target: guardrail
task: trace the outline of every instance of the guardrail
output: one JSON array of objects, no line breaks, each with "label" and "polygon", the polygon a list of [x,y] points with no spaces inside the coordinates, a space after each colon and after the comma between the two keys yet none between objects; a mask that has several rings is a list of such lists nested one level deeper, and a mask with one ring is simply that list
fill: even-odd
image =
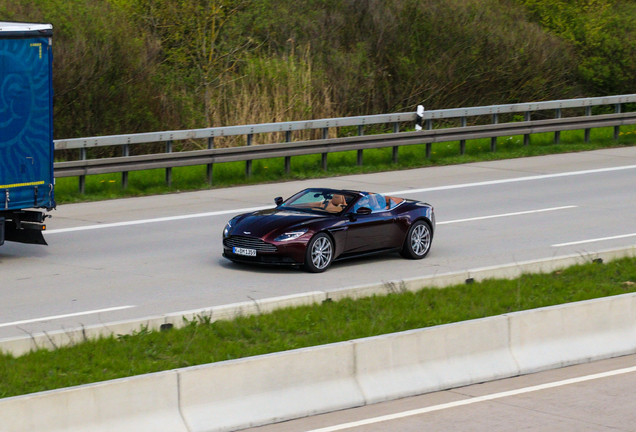
[{"label": "guardrail", "polygon": [[[251,125],[146,133],[60,140],[55,141],[55,150],[80,149],[80,161],[55,163],[55,177],[80,176],[80,191],[84,193],[85,175],[121,172],[123,188],[127,186],[129,171],[162,168],[166,168],[166,183],[171,184],[171,167],[207,164],[208,183],[212,181],[213,163],[236,161],[246,161],[246,176],[251,176],[251,160],[273,157],[285,157],[285,172],[290,173],[291,156],[322,153],[322,168],[326,169],[328,152],[358,150],[357,164],[362,166],[364,149],[393,146],[393,160],[397,162],[399,146],[404,145],[429,143],[429,133],[437,137],[432,142],[460,141],[460,154],[465,154],[465,140],[474,139],[476,128],[481,128],[479,138],[491,138],[491,150],[496,151],[497,136],[524,135],[524,145],[529,144],[530,134],[541,132],[555,132],[555,143],[560,142],[560,131],[572,129],[566,119],[561,120],[562,109],[573,108],[585,108],[585,116],[574,118],[583,119],[592,116],[592,106],[613,105],[615,113],[621,113],[621,104],[636,102],[636,94],[604,97],[540,102],[425,111],[420,115],[416,112]],[[103,146],[122,146],[122,157],[87,161],[87,149]],[[136,144],[166,142],[166,153],[129,157],[129,146]],[[207,139],[207,150],[171,154],[174,140]],[[618,138],[619,128],[623,123],[597,125],[601,116],[594,116],[594,120],[586,119],[573,129],[585,129],[585,142],[589,141],[591,128],[614,126],[614,139]],[[214,149],[215,137],[246,136],[247,146],[224,149]],[[252,146],[254,134],[285,132],[285,143]],[[329,129],[346,126],[357,126],[359,137],[327,139]],[[509,123],[518,126],[505,133],[498,123],[500,114],[509,114],[524,113],[524,122]],[[292,131],[322,129],[322,140],[292,142]],[[361,138],[364,134],[364,127],[375,124],[393,124],[393,133]],[[433,120],[460,118],[462,128],[443,129],[446,133],[434,134],[441,130],[433,130]],[[400,132],[400,123],[413,121],[423,125],[426,130],[415,136],[407,136],[409,132]],[[532,111],[555,110],[555,123],[531,121]],[[492,125],[466,127],[467,117],[492,115]],[[405,139],[409,143],[401,144],[400,139]],[[426,155],[430,158],[430,145]],[[553,129],[545,130],[548,125]],[[465,128],[464,133],[457,131]]]}]

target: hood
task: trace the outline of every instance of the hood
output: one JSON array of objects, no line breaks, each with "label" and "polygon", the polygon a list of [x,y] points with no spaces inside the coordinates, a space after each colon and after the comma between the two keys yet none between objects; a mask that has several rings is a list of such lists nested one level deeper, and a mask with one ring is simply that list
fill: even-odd
[{"label": "hood", "polygon": [[327,217],[327,216],[289,210],[287,209],[279,209],[275,208],[246,214],[241,216],[231,233],[233,235],[246,235],[254,237],[263,237],[273,232],[283,231],[287,231],[291,228],[295,228],[310,221]]}]

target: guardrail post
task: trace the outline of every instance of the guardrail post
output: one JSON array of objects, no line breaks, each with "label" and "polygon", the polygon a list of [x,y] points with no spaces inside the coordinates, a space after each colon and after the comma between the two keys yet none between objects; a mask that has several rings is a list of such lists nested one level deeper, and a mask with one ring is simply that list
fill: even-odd
[{"label": "guardrail post", "polygon": [[[614,129],[614,140],[618,140],[620,135],[620,126],[615,126]],[[615,113],[621,113],[621,105],[622,104],[619,103],[615,104]]]},{"label": "guardrail post", "polygon": [[[207,164],[206,171],[206,177],[208,184],[212,185],[213,181],[213,164]],[[214,137],[209,137],[207,140],[207,149],[213,149],[214,147]]]},{"label": "guardrail post", "polygon": [[[125,189],[128,187],[128,172],[124,171],[126,172],[122,172],[122,188]],[[128,157],[129,155],[129,144],[124,144],[122,150],[122,156],[124,157]]]},{"label": "guardrail post", "polygon": [[[79,191],[81,195],[85,194],[85,186],[86,176],[84,175],[80,175],[79,178]],[[86,148],[81,148],[80,151],[80,160],[86,160],[87,158],[87,152]]]},{"label": "guardrail post", "polygon": [[[466,140],[460,140],[460,155],[465,155]],[[461,118],[461,127],[466,127],[467,123],[466,117],[464,116],[462,117]]]},{"label": "guardrail post", "polygon": [[[398,156],[399,146],[394,146],[392,152],[392,159],[394,164],[398,164]],[[399,122],[394,122],[393,125],[393,133],[399,133],[400,129]]]},{"label": "guardrail post", "polygon": [[[361,149],[360,148],[357,152],[357,165],[360,166],[363,164],[363,150]],[[358,125],[358,136],[363,136],[364,134],[364,125]]]},{"label": "guardrail post", "polygon": [[[246,163],[246,178],[250,178],[252,174],[252,160],[247,160]],[[248,134],[247,137],[247,146],[251,146],[253,141],[253,134]]]},{"label": "guardrail post", "polygon": [[[530,134],[524,134],[524,142],[523,140],[524,146],[528,146],[530,143]],[[531,121],[531,115],[530,111],[526,111],[524,115],[524,121],[527,122]]]},{"label": "guardrail post", "polygon": [[[287,156],[284,161],[285,167],[285,171],[286,175],[289,175],[291,171],[291,156]],[[285,134],[285,142],[291,142],[291,130],[287,130]]]},{"label": "guardrail post", "polygon": [[[432,151],[432,143],[426,143],[426,158],[429,159],[430,159]],[[425,122],[425,129],[428,130],[432,130],[432,119],[427,119]]]},{"label": "guardrail post", "polygon": [[[327,171],[327,161],[328,153],[322,153],[321,162],[323,171]],[[329,133],[329,128],[325,126],[322,130],[322,139],[324,140],[328,139]]]},{"label": "guardrail post", "polygon": [[[560,144],[560,131],[556,131],[554,136],[555,144]],[[561,110],[559,107],[556,111],[555,118],[560,119],[562,116]]]},{"label": "guardrail post", "polygon": [[[170,167],[166,168],[165,177],[166,186],[171,187],[172,181],[172,168]],[[172,153],[173,142],[172,140],[168,140],[167,142],[166,140],[166,153]]]},{"label": "guardrail post", "polygon": [[[590,133],[591,129],[590,128],[586,128],[584,132],[584,139],[585,143],[589,143],[590,141]],[[587,116],[591,116],[592,114],[592,108],[591,106],[587,106],[585,110],[585,115]]]},{"label": "guardrail post", "polygon": [[[491,151],[494,152],[496,151],[497,139],[497,137],[492,137],[491,140]],[[492,116],[492,124],[498,124],[498,114],[496,113],[495,112]]]}]

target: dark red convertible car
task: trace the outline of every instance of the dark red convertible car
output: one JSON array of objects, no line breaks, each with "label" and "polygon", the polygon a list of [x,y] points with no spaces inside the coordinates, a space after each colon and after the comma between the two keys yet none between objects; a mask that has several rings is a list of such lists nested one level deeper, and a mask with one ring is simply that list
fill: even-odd
[{"label": "dark red convertible car", "polygon": [[301,266],[309,272],[321,272],[326,270],[333,261],[370,254],[386,252],[399,252],[405,258],[422,259],[430,252],[435,226],[434,210],[430,204],[375,193],[345,190],[311,188],[301,191],[284,201],[280,197],[275,199],[276,208],[238,215],[228,222],[223,233],[224,257],[237,262]]}]

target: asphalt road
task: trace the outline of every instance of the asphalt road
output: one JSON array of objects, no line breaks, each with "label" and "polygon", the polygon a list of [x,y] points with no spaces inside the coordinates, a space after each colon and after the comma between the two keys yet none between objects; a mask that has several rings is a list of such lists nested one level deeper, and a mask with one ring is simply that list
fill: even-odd
[{"label": "asphalt road", "polygon": [[338,431],[355,432],[444,432],[451,431],[474,432],[515,432],[519,431],[582,432],[617,432],[636,431],[636,355],[617,358],[475,385],[305,418],[246,430],[246,432],[334,432]]},{"label": "asphalt road", "polygon": [[[481,267],[630,245],[636,243],[636,147],[599,151],[331,178],[60,206],[48,223],[47,247],[6,243],[0,250],[0,338],[122,320],[323,289],[342,287],[471,269]],[[325,274],[308,274],[292,268],[255,267],[234,264],[221,257],[221,232],[228,218],[249,208],[272,206],[274,196],[286,197],[303,188],[321,186],[376,191],[426,201],[434,205],[438,223],[431,253],[422,261],[409,261],[395,254],[335,263]]]}]

